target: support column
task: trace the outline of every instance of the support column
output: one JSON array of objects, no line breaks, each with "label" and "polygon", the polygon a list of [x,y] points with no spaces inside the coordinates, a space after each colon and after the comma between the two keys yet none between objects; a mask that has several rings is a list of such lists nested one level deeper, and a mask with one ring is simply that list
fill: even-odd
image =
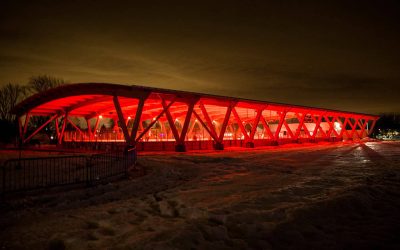
[{"label": "support column", "polygon": [[21,117],[18,117],[16,118],[18,121],[19,136],[21,143],[23,139],[23,129],[22,124]]},{"label": "support column", "polygon": [[141,117],[144,105],[145,99],[146,98],[140,98],[139,100],[138,107],[136,111],[135,118],[132,126],[131,137],[130,135],[131,141],[131,142],[135,144],[136,142],[136,138],[138,129],[141,122]]},{"label": "support column", "polygon": [[94,139],[96,137],[96,142],[97,140],[97,136],[96,136],[97,134],[98,125],[99,125],[100,118],[98,115],[96,121],[94,128],[93,129],[92,138]]},{"label": "support column", "polygon": [[355,131],[357,124],[357,118],[353,118],[354,121],[353,124],[350,120],[350,125],[352,129],[351,130],[350,136],[352,141],[354,138],[354,133],[357,131]]},{"label": "support column", "polygon": [[276,143],[277,143],[279,139],[279,135],[280,131],[285,119],[286,113],[286,111],[284,111],[280,113],[280,119],[279,123],[277,127],[277,130],[275,132],[275,139]]},{"label": "support column", "polygon": [[346,129],[347,124],[348,120],[348,118],[346,117],[342,117],[344,118],[344,122],[342,123],[340,119],[341,127],[342,128],[340,132],[340,136],[342,139],[343,141],[343,136],[346,130],[346,134],[348,135]]},{"label": "support column", "polygon": [[[118,96],[114,96],[113,99],[114,104],[116,112],[117,112],[119,122],[123,132],[125,141],[127,145],[131,145],[131,142],[129,134],[124,117],[122,111],[118,98]],[[114,125],[117,126],[117,124]]]},{"label": "support column", "polygon": [[368,131],[368,135],[369,137],[372,133],[376,124],[377,119],[374,119],[370,128]]},{"label": "support column", "polygon": [[286,121],[286,119],[284,119],[284,124],[287,131],[291,139],[294,140],[294,136],[289,126]]},{"label": "support column", "polygon": [[55,120],[55,125],[57,138],[59,138],[60,134],[59,125],[59,120],[58,122],[59,117],[58,116]]},{"label": "support column", "polygon": [[210,117],[209,116],[207,111],[202,103],[201,102],[199,106],[207,123],[209,128],[209,132],[212,138],[216,141],[218,141],[219,140],[215,129]]},{"label": "support column", "polygon": [[21,135],[20,133],[21,140],[23,143],[26,134],[27,132],[29,122],[30,118],[30,114],[29,111],[26,115],[24,125],[22,131]]},{"label": "support column", "polygon": [[90,119],[86,119],[88,133],[89,139],[88,137],[89,140],[87,141],[89,141],[93,138],[92,133],[91,127],[90,124]]},{"label": "support column", "polygon": [[316,122],[314,117],[313,117],[314,119],[313,119],[315,123],[315,127],[312,135],[312,139],[314,142],[316,137],[319,127],[320,129],[320,124],[322,119],[322,115],[319,115],[317,119],[316,118]]},{"label": "support column", "polygon": [[297,119],[298,117],[299,123],[299,124],[294,136],[294,141],[295,139],[298,143],[299,142],[298,138],[299,138],[301,132],[301,128],[303,127],[306,114],[304,112],[300,119],[299,121],[299,113],[298,115],[296,112]]},{"label": "support column", "polygon": [[[360,133],[358,133],[359,138],[362,139],[366,128],[367,120],[366,118],[360,118],[358,123],[358,127],[359,126],[361,130]],[[362,120],[364,120],[364,123],[362,123]]]},{"label": "support column", "polygon": [[162,103],[162,105],[165,111],[168,122],[170,126],[170,128],[173,134],[174,138],[176,141],[177,143],[179,140],[179,134],[176,128],[174,121],[170,112],[169,111],[169,106],[168,109],[164,99],[162,98],[161,97]]},{"label": "support column", "polygon": [[65,113],[63,121],[62,127],[59,138],[58,139],[58,143],[59,145],[63,142],[62,141],[63,138],[66,125],[68,116],[68,113]]},{"label": "support column", "polygon": [[263,109],[258,109],[257,112],[257,114],[254,121],[253,120],[253,125],[249,136],[249,140],[246,143],[246,147],[250,148],[254,148],[254,136],[256,132],[258,125],[259,124]]},{"label": "support column", "polygon": [[242,133],[244,136],[246,142],[249,141],[249,135],[248,135],[246,130],[235,108],[234,109],[233,107],[232,112],[234,115],[240,129],[241,129]]},{"label": "support column", "polygon": [[198,99],[194,100],[192,100],[188,105],[188,110],[186,114],[185,120],[182,128],[181,135],[180,134],[179,140],[175,147],[175,151],[178,152],[184,152],[186,151],[185,138],[188,130],[194,107],[194,106]]},{"label": "support column", "polygon": [[224,148],[223,140],[224,138],[225,132],[227,128],[230,118],[231,113],[233,108],[236,104],[236,103],[231,102],[227,108],[227,109],[223,122],[221,126],[220,133],[218,140],[215,144],[214,147],[214,149],[219,150],[223,150]]},{"label": "support column", "polygon": [[330,131],[329,129],[328,134],[329,138],[332,132],[333,132],[336,137],[340,137],[340,136],[337,132],[334,126],[337,119],[337,117],[336,116],[332,116],[332,120],[329,120],[329,118],[327,115],[325,118],[328,122],[330,127]]},{"label": "support column", "polygon": [[261,117],[261,121],[263,125],[265,132],[266,130],[268,135],[272,141],[274,140],[274,136],[271,131],[267,122],[264,117]]}]

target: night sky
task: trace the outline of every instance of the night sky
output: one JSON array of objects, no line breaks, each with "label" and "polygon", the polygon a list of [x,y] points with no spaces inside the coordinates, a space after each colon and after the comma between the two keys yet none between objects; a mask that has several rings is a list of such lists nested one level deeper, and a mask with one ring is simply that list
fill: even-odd
[{"label": "night sky", "polygon": [[46,74],[62,78],[69,82],[102,82],[134,84],[224,95],[369,113],[400,112],[400,1],[257,1],[226,2],[186,1],[182,2],[160,1],[63,1],[1,1],[0,5],[0,84],[13,83],[26,83],[31,76]]}]

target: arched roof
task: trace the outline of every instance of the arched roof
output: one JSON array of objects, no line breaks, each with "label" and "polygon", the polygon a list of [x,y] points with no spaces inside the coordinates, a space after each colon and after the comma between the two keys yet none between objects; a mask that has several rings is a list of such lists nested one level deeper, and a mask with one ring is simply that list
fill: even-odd
[{"label": "arched roof", "polygon": [[225,107],[234,102],[239,114],[244,115],[245,110],[249,109],[263,109],[268,107],[268,110],[298,112],[310,112],[318,114],[326,114],[334,116],[355,116],[370,119],[376,119],[378,116],[366,114],[303,106],[278,103],[263,101],[198,93],[156,88],[133,85],[127,85],[103,83],[78,83],[64,85],[58,87],[29,97],[17,105],[14,110],[17,116],[21,116],[29,112],[32,115],[42,115],[46,116],[68,112],[69,116],[78,116],[87,118],[91,118],[100,115],[107,117],[115,117],[116,115],[113,100],[114,95],[118,97],[122,111],[126,116],[135,115],[140,98],[145,100],[145,106],[142,113],[142,119],[149,119],[159,114],[163,107],[161,104],[161,97],[167,102],[174,100],[175,104],[171,105],[170,112],[177,118],[183,116],[186,112],[187,108],[187,104],[193,100],[200,101],[205,105],[208,105],[209,112],[213,119],[222,119],[226,112],[220,112],[221,107]]}]

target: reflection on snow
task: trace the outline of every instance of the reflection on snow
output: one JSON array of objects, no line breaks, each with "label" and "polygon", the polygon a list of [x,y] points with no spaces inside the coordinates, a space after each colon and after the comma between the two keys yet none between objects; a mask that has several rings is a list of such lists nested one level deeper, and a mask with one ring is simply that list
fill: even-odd
[{"label": "reflection on snow", "polygon": [[[141,178],[97,187],[83,192],[77,191],[51,196],[42,201],[30,202],[28,211],[14,207],[18,216],[14,216],[13,211],[4,214],[4,222],[13,230],[5,230],[0,240],[14,246],[13,239],[22,240],[27,248],[35,248],[37,241],[47,242],[48,238],[61,237],[69,249],[90,248],[104,249],[109,248],[128,249],[135,245],[150,249],[299,249],[321,249],[372,248],[381,249],[395,242],[391,236],[396,235],[400,218],[398,211],[400,192],[400,166],[399,161],[400,143],[367,142],[363,143],[329,144],[309,144],[293,147],[288,146],[259,148],[253,150],[231,149],[221,152],[190,152],[186,154],[166,153],[144,153],[139,156],[139,163],[146,167],[147,175]],[[52,225],[58,225],[51,232],[47,229]]]}]

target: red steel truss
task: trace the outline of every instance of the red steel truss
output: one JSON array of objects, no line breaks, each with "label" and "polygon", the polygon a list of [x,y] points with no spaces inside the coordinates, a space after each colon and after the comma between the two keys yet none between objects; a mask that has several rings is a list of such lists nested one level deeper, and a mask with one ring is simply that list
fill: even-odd
[{"label": "red steel truss", "polygon": [[[370,135],[379,116],[334,110],[235,98],[138,86],[133,86],[98,83],[83,83],[66,85],[29,97],[14,109],[19,119],[20,135],[23,142],[27,143],[47,125],[54,123],[58,145],[76,141],[90,143],[117,142],[132,146],[139,144],[163,142],[163,150],[166,144],[173,144],[176,151],[186,151],[186,147],[190,142],[192,146],[198,142],[210,142],[215,149],[223,149],[225,145],[253,147],[257,145],[275,145],[279,143],[326,140],[334,141],[343,140],[358,140]],[[49,119],[39,127],[28,129],[30,119],[36,116],[43,116]]]}]

